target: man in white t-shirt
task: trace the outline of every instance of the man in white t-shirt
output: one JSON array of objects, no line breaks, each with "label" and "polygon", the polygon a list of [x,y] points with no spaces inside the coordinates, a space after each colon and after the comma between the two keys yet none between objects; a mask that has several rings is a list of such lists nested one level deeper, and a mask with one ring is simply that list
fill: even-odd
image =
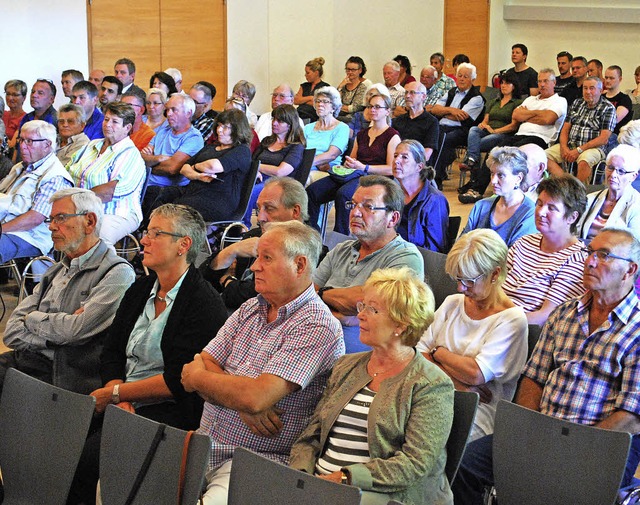
[{"label": "man in white t-shirt", "polygon": [[[284,104],[289,104],[293,105],[294,94],[289,84],[285,83],[282,83],[274,89],[271,95],[272,110],[278,106]],[[272,134],[272,112],[261,114],[255,126],[255,131],[259,139],[261,140]],[[303,129],[304,123],[300,118],[300,125]]]}]

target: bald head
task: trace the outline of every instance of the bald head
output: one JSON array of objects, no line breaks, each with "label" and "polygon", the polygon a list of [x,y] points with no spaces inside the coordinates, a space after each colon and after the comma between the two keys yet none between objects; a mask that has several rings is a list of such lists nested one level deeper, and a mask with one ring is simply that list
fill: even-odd
[{"label": "bald head", "polygon": [[527,144],[518,148],[527,155],[527,164],[528,172],[526,180],[529,187],[537,185],[543,177],[543,175],[547,168],[547,157],[544,150],[539,146],[535,144]]}]

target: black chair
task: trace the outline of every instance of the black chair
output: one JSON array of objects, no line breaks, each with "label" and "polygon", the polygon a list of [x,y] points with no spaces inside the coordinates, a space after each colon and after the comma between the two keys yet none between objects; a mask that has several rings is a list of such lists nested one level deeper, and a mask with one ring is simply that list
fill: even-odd
[{"label": "black chair", "polygon": [[306,186],[310,171],[313,165],[313,161],[315,157],[316,149],[305,149],[303,155],[302,162],[299,169],[293,172],[293,178],[300,182],[304,186]]},{"label": "black chair", "polygon": [[528,324],[528,350],[527,359],[529,359],[539,339],[541,332],[542,328],[540,325],[532,324]]},{"label": "black chair", "polygon": [[446,274],[445,267],[447,255],[419,247],[417,247],[423,258],[425,277],[425,282],[429,285],[433,292],[435,300],[435,309],[439,307],[447,296],[457,293],[457,283]]},{"label": "black chair", "polygon": [[479,401],[479,394],[474,392],[454,391],[454,414],[452,428],[446,445],[447,453],[447,459],[445,472],[450,484],[453,483],[466,448],[469,435],[473,426],[475,415]]},{"label": "black chair", "polygon": [[461,216],[449,216],[448,225],[446,233],[447,242],[446,249],[447,254],[451,250],[458,236],[459,231],[461,224]]},{"label": "black chair", "polygon": [[562,504],[599,505],[614,504],[624,472],[632,436],[625,432],[609,430],[574,423],[551,417],[501,399],[497,407],[493,440],[493,465],[496,495],[500,505],[539,505]]},{"label": "black chair", "polygon": [[4,489],[4,504],[34,504],[65,505],[76,467],[79,461],[95,408],[95,401],[93,397],[70,392],[43,382],[12,368],[6,373],[0,408],[0,464]]},{"label": "black chair", "polygon": [[[200,496],[208,463],[211,444],[209,437],[202,434],[194,433],[189,440],[185,431],[167,426],[126,411],[110,404],[106,409],[100,451],[100,492],[104,505],[121,505],[127,502],[136,481],[141,482],[134,498],[130,503],[134,505],[160,504],[164,503],[195,504]],[[151,459],[146,472],[140,472],[147,458]],[[182,466],[183,457],[187,458],[184,466]],[[184,470],[184,479],[180,476]]]}]

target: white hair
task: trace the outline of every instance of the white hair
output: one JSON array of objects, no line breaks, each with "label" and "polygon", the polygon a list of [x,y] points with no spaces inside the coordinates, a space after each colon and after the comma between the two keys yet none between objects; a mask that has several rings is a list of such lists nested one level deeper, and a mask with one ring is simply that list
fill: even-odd
[{"label": "white hair", "polygon": [[471,73],[471,78],[472,80],[476,78],[477,76],[477,72],[476,68],[473,64],[469,63],[464,63],[459,64],[457,68],[457,72],[458,72],[462,69],[466,69],[470,71]]}]

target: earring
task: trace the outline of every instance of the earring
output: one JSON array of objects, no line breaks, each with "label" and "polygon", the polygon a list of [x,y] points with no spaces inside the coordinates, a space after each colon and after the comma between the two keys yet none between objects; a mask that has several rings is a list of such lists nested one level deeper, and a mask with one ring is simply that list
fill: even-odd
[{"label": "earring", "polygon": [[184,254],[182,252],[178,252],[178,256],[182,256]]}]

